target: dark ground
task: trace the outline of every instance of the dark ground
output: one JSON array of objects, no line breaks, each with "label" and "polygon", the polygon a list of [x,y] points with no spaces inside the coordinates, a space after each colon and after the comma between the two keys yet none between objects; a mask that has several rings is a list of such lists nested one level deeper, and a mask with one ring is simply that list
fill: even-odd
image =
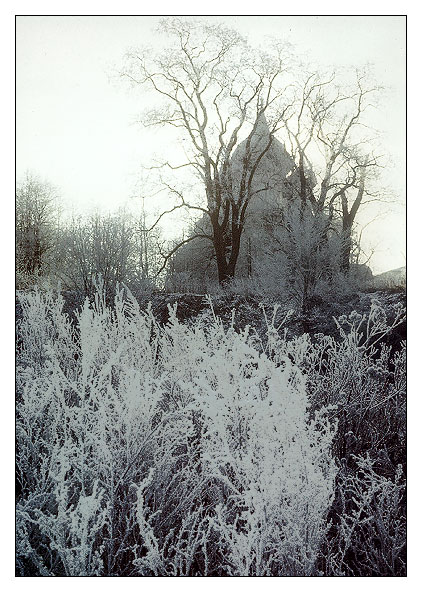
[{"label": "dark ground", "polygon": [[[355,311],[360,314],[369,314],[372,299],[377,300],[386,310],[388,319],[392,320],[394,312],[393,307],[398,304],[406,305],[406,291],[402,289],[360,292],[328,301],[317,300],[306,314],[291,307],[288,302],[280,303],[276,298],[263,295],[248,295],[230,294],[211,296],[212,307],[215,315],[221,319],[225,327],[229,327],[233,317],[232,313],[234,309],[234,329],[241,330],[249,325],[260,333],[265,333],[266,328],[264,312],[269,320],[273,317],[274,306],[279,305],[275,318],[275,325],[279,326],[288,311],[292,311],[288,319],[282,326],[287,329],[287,337],[295,337],[305,333],[312,335],[320,333],[334,337],[338,337],[338,329],[334,319]],[[155,319],[161,324],[166,324],[169,319],[169,308],[177,304],[177,317],[182,322],[190,322],[201,318],[205,321],[212,314],[209,297],[202,294],[161,293],[157,292],[138,299],[141,309],[146,309],[150,303]],[[66,291],[62,293],[64,301],[64,311],[75,323],[76,319],[75,313],[83,306],[85,298],[82,293]],[[406,323],[402,323],[387,337],[387,343],[396,350],[402,340],[406,339]],[[22,318],[22,308],[17,298],[16,301],[16,322]]]}]

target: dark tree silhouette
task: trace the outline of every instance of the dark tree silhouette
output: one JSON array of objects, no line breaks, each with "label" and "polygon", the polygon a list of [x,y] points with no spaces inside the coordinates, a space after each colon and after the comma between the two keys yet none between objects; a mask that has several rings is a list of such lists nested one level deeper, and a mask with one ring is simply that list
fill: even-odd
[{"label": "dark tree silhouette", "polygon": [[[164,258],[163,268],[180,246],[197,238],[204,238],[211,241],[215,252],[219,280],[222,284],[234,277],[247,210],[251,201],[258,192],[266,188],[256,188],[254,178],[260,162],[271,146],[278,123],[286,116],[290,106],[286,99],[280,108],[286,90],[280,83],[285,71],[282,47],[278,47],[272,56],[251,50],[237,32],[223,27],[176,20],[162,21],[161,29],[173,43],[165,53],[151,57],[147,52],[134,51],[128,54],[128,63],[121,75],[136,85],[148,85],[165,101],[162,107],[149,112],[145,119],[146,125],[161,125],[179,127],[191,145],[187,162],[177,165],[167,162],[162,165],[173,170],[186,167],[194,170],[201,180],[205,193],[205,205],[192,204],[176,187],[167,187],[177,198],[178,204],[160,216],[157,222],[166,214],[180,208],[186,208],[202,212],[209,221],[209,230],[199,232],[178,243]],[[231,158],[241,136],[246,134],[246,146],[241,163],[241,169],[233,173]],[[262,119],[270,111],[271,115],[270,133],[265,142],[253,142]]]}]

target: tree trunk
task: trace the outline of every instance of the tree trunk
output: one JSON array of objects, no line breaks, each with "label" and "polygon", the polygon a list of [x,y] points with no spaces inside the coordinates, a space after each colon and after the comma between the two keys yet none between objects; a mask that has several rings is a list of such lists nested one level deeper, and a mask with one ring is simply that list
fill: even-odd
[{"label": "tree trunk", "polygon": [[[218,221],[213,222],[213,244],[216,257],[219,285],[224,285],[234,278],[240,249],[240,241],[243,228],[241,224],[232,221],[230,233],[230,245],[227,244],[226,235]],[[230,248],[230,254],[227,253],[228,248]]]},{"label": "tree trunk", "polygon": [[231,281],[235,276],[236,265],[238,256],[238,250],[234,257],[232,251],[228,263],[227,261],[226,254],[219,249],[215,249],[216,255],[217,266],[218,274],[218,279],[221,286],[225,285]]},{"label": "tree trunk", "polygon": [[352,245],[351,233],[351,225],[346,222],[343,226],[342,238],[341,249],[341,253],[340,268],[343,273],[348,273],[350,270],[350,261]]},{"label": "tree trunk", "polygon": [[225,254],[220,253],[216,248],[216,256],[218,275],[218,280],[220,285],[226,284],[230,278],[228,272],[226,259]]},{"label": "tree trunk", "polygon": [[213,243],[216,259],[218,275],[218,280],[220,285],[226,284],[229,278],[227,261],[226,256],[226,248],[225,239],[220,227],[217,222],[217,224],[213,225]]},{"label": "tree trunk", "polygon": [[252,276],[252,254],[251,239],[250,236],[247,240],[247,273],[249,280]]},{"label": "tree trunk", "polygon": [[240,244],[242,229],[240,225],[236,222],[237,223],[232,223],[231,236],[231,250],[227,268],[229,278],[231,279],[235,277],[235,272],[239,254],[240,250]]}]

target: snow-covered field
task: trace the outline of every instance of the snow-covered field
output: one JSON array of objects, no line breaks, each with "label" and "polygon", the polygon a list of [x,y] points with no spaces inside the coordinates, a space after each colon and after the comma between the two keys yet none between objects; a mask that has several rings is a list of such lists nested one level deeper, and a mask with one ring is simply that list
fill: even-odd
[{"label": "snow-covered field", "polygon": [[45,291],[20,292],[22,316],[18,324],[17,389],[17,575],[151,575],[162,576],[405,575],[405,521],[403,465],[405,458],[405,342],[394,353],[384,342],[387,334],[405,320],[402,306],[393,304],[388,312],[374,301],[365,315],[355,312],[336,319],[337,336],[319,334],[291,337],[277,314],[263,318],[264,333],[249,325],[241,330],[221,321],[212,309],[187,323],[178,320],[176,307],[171,307],[167,324],[158,323],[150,308],[141,309],[130,293],[118,292],[113,308],[106,306],[99,293],[82,307],[74,324],[63,312],[63,299]]}]

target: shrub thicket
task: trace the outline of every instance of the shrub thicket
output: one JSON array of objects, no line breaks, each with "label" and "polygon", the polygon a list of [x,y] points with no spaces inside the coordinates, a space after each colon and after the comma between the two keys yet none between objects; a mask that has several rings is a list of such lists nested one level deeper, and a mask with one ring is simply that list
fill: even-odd
[{"label": "shrub thicket", "polygon": [[339,319],[340,340],[329,337],[287,339],[284,331],[268,318],[265,338],[247,326],[243,331],[227,327],[214,315],[188,323],[178,321],[176,305],[169,310],[169,320],[163,327],[148,308],[142,311],[132,295],[118,292],[112,310],[98,292],[92,302],[86,301],[74,324],[63,311],[63,298],[35,291],[20,294],[22,314],[18,327],[17,390],[17,574],[22,575],[133,575],[198,576],[248,575],[400,575],[404,573],[403,443],[404,431],[404,349],[392,357],[382,341],[389,329],[401,320],[401,310],[389,325],[380,307],[374,306],[368,319],[357,316]]}]

